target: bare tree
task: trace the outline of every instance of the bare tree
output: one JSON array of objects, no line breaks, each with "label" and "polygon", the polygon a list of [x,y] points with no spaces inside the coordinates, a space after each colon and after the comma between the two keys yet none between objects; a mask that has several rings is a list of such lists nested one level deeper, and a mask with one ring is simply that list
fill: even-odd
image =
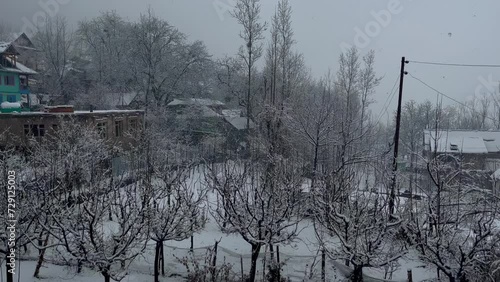
[{"label": "bare tree", "polygon": [[[403,222],[401,218],[393,219],[389,216],[387,208],[388,196],[377,193],[359,190],[359,180],[356,180],[356,176],[346,171],[339,171],[339,173],[326,178],[324,182],[320,180],[314,193],[315,197],[314,203],[316,218],[319,225],[316,229],[319,238],[328,255],[333,259],[341,259],[354,266],[354,270],[350,278],[351,281],[363,281],[363,267],[381,268],[396,261],[407,253],[402,248],[398,247],[395,239],[399,228]],[[336,239],[340,240],[340,247],[330,241]]]},{"label": "bare tree", "polygon": [[312,187],[314,187],[314,183],[318,174],[319,166],[325,161],[319,159],[323,154],[326,147],[332,143],[331,135],[335,129],[334,112],[336,108],[335,103],[335,96],[333,92],[333,87],[328,75],[323,80],[318,83],[311,83],[310,89],[307,93],[296,98],[296,105],[294,105],[295,111],[289,115],[290,130],[299,138],[299,146],[302,142],[306,144],[304,150],[308,151],[312,150],[312,157],[308,152],[304,157],[308,158],[309,162],[312,158]]},{"label": "bare tree", "polygon": [[[37,218],[37,213],[31,209],[35,195],[25,188],[24,181],[27,173],[26,170],[27,164],[20,154],[16,152],[15,147],[7,146],[0,149],[0,183],[5,189],[0,195],[0,204],[2,212],[0,216],[0,224],[5,227],[0,230],[0,261],[2,264],[5,260],[6,278],[6,282],[14,282],[14,274],[19,274],[19,270],[16,264],[19,260],[19,255],[23,248],[26,252],[26,247],[31,241],[34,236],[34,228]],[[6,132],[0,132],[0,140],[4,141],[8,138],[13,138]]]},{"label": "bare tree", "polygon": [[13,30],[12,27],[9,23],[2,21],[0,21],[0,41],[7,42],[9,42],[15,39],[16,38],[12,38],[12,34]]},{"label": "bare tree", "polygon": [[[96,91],[100,89],[105,89],[110,92],[115,92],[130,91],[134,86],[130,84],[133,81],[129,58],[133,40],[131,38],[131,24],[120,17],[115,11],[110,12],[104,12],[100,16],[90,20],[80,22],[77,33],[79,41],[81,44],[83,54],[91,58],[90,63],[92,67],[91,78],[100,85],[91,90]],[[98,91],[101,96],[106,93]]]},{"label": "bare tree", "polygon": [[174,27],[167,22],[155,16],[150,8],[146,13],[141,15],[139,22],[135,24],[132,31],[132,35],[135,45],[132,49],[134,55],[129,57],[133,60],[130,62],[136,81],[144,95],[144,102],[148,107],[150,102],[158,106],[165,105],[170,102],[174,95],[179,95],[183,94],[183,88],[189,89],[190,84],[197,85],[203,81],[190,80],[189,77],[199,78],[198,74],[203,71],[209,69],[209,56],[203,43],[198,41],[188,45],[185,41],[185,35],[180,32]]},{"label": "bare tree", "polygon": [[244,67],[241,61],[236,58],[226,57],[217,61],[217,69],[216,74],[218,83],[221,88],[221,92],[223,92],[225,102],[230,102],[235,99],[238,106],[242,107],[246,107],[248,101],[246,100],[248,92],[246,91],[248,86],[244,86],[247,84],[245,74]]},{"label": "bare tree", "polygon": [[[179,241],[187,239],[197,232],[201,230],[205,225],[206,218],[203,212],[203,204],[205,201],[205,190],[199,190],[195,189],[194,184],[188,181],[187,177],[191,166],[187,166],[180,163],[174,158],[169,158],[169,153],[164,150],[155,150],[158,157],[154,159],[152,164],[153,172],[152,177],[157,181],[153,181],[150,198],[153,211],[149,219],[150,221],[151,238],[156,244],[155,248],[154,271],[155,282],[159,281],[159,274],[160,268],[164,276],[164,251],[163,246],[164,242],[172,240]],[[163,152],[158,154],[159,151]]]},{"label": "bare tree", "polygon": [[54,18],[47,17],[44,25],[40,28],[38,30],[34,37],[35,44],[37,45],[42,52],[43,60],[43,66],[45,73],[43,79],[48,91],[55,96],[59,96],[63,98],[64,103],[69,103],[71,96],[67,83],[67,77],[73,44],[74,42],[73,34],[69,29],[66,20],[63,18],[58,16]]},{"label": "bare tree", "polygon": [[301,178],[297,176],[297,171],[293,169],[294,165],[285,160],[276,160],[275,168],[271,174],[268,169],[257,164],[246,163],[242,161],[226,162],[216,169],[210,169],[206,175],[209,186],[217,192],[217,206],[212,208],[214,217],[222,230],[228,233],[237,233],[251,245],[251,264],[249,281],[255,281],[255,277],[258,257],[262,246],[290,242],[298,235],[298,224],[302,212],[303,204],[298,199],[301,183]]},{"label": "bare tree", "polygon": [[430,140],[433,144],[434,152],[426,159],[428,174],[431,181],[431,186],[425,201],[414,220],[409,223],[405,231],[407,238],[416,248],[422,260],[435,266],[438,270],[438,277],[441,272],[451,281],[476,281],[473,279],[491,279],[490,268],[495,256],[493,250],[498,249],[500,242],[499,234],[495,223],[498,217],[499,206],[497,201],[492,195],[491,191],[479,188],[470,170],[462,169],[464,164],[459,155],[449,155],[445,158],[438,156],[437,145],[441,136],[436,131]]},{"label": "bare tree", "polygon": [[487,119],[490,111],[491,99],[486,95],[482,95],[482,96],[480,99],[480,107],[481,125],[480,129],[484,130],[487,129],[488,125],[487,124]]},{"label": "bare tree", "polygon": [[263,33],[267,25],[260,22],[260,0],[237,0],[235,8],[230,14],[236,19],[243,29],[240,33],[240,38],[244,40],[245,45],[240,47],[238,55],[247,68],[247,95],[246,99],[247,121],[247,128],[250,128],[250,120],[252,113],[251,99],[252,85],[252,74],[254,71],[254,65],[262,55],[263,49],[263,45],[259,42],[264,39]]},{"label": "bare tree", "polygon": [[372,50],[370,50],[367,55],[363,56],[363,68],[360,72],[359,83],[360,90],[361,110],[361,119],[360,117],[361,125],[360,124],[361,130],[366,130],[365,125],[365,119],[368,115],[368,106],[372,103],[371,98],[375,91],[375,88],[380,84],[381,78],[376,76],[374,67],[375,63],[375,52]]},{"label": "bare tree", "polygon": [[[36,190],[39,196],[46,200],[39,211],[43,213],[38,222],[43,228],[42,244],[36,244],[40,252],[52,247],[69,263],[76,263],[80,269],[84,266],[97,270],[103,275],[105,281],[118,280],[124,277],[127,267],[135,257],[144,250],[148,236],[146,220],[147,207],[144,203],[142,194],[135,184],[125,185],[123,175],[114,175],[110,166],[111,148],[105,140],[101,139],[95,129],[69,122],[62,124],[58,131],[47,137],[52,141],[40,145],[38,153],[47,159],[37,158],[33,162],[42,180]],[[49,235],[53,239],[47,245]],[[45,176],[53,177],[47,180]],[[40,260],[44,261],[41,253]]]}]

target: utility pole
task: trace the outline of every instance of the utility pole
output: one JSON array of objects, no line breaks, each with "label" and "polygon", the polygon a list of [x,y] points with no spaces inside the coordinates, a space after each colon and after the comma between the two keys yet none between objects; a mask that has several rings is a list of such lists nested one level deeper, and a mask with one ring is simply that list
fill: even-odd
[{"label": "utility pole", "polygon": [[393,215],[395,206],[395,202],[397,182],[397,163],[399,143],[400,130],[401,116],[402,100],[403,88],[404,77],[407,73],[405,70],[405,64],[409,63],[409,61],[405,61],[405,57],[402,57],[401,63],[400,82],[399,92],[397,113],[396,120],[396,128],[394,138],[394,148],[393,167],[393,171],[391,188],[389,202],[389,209],[390,215]]}]

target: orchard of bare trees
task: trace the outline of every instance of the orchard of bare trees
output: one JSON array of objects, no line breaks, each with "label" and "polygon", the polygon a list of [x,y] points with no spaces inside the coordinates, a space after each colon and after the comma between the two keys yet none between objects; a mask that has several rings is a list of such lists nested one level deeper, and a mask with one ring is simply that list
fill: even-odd
[{"label": "orchard of bare trees", "polygon": [[[148,281],[166,281],[168,273],[181,273],[178,281],[292,281],[284,269],[288,261],[280,260],[280,250],[307,241],[316,255],[301,281],[370,281],[374,276],[391,281],[398,271],[406,273],[410,261],[443,281],[500,281],[500,197],[492,188],[474,180],[479,173],[471,169],[459,153],[443,158],[439,156],[440,130],[494,130],[500,128],[500,108],[485,95],[462,104],[445,106],[441,103],[406,101],[403,106],[399,152],[407,167],[396,172],[397,195],[394,210],[389,207],[395,122],[391,111],[388,124],[383,124],[370,107],[383,77],[376,72],[376,51],[362,52],[354,47],[341,54],[330,70],[320,78],[314,78],[297,46],[293,25],[293,7],[289,0],[279,0],[269,20],[262,18],[260,0],[237,0],[231,15],[240,28],[240,33],[233,36],[242,43],[233,56],[213,58],[202,41],[195,41],[148,8],[135,22],[110,11],[81,22],[73,31],[63,17],[49,18],[33,38],[42,58],[42,72],[37,78],[56,103],[72,104],[83,109],[109,109],[122,93],[135,93],[129,106],[145,110],[145,117],[139,133],[128,132],[136,145],[127,147],[111,142],[100,134],[98,128],[77,123],[76,119],[63,119],[58,129],[47,133],[43,138],[28,138],[26,147],[6,146],[0,148],[0,186],[7,187],[9,171],[17,171],[16,207],[17,230],[15,238],[10,238],[6,229],[0,229],[0,259],[7,282],[15,281],[9,270],[9,240],[15,240],[20,259],[35,261],[34,277],[43,279],[46,264],[63,265],[77,276],[89,270],[100,274],[105,282],[122,280],[137,271],[133,266],[139,261],[148,263]],[[239,110],[245,120],[243,140],[235,146],[222,134],[197,135],[201,142],[187,137],[197,114],[191,111],[184,120],[168,106],[174,99],[201,98],[220,100]],[[188,242],[192,261],[184,258],[183,265],[196,265],[185,272],[172,268],[175,253],[166,247],[173,242]],[[217,256],[217,247],[232,240],[245,243],[237,248],[250,258],[244,264],[242,256],[232,264]],[[195,256],[197,241],[214,234],[221,235],[208,259]],[[223,158],[214,160],[196,152],[202,142],[211,144]],[[429,130],[430,151],[424,153],[424,130]],[[6,191],[0,195],[0,207],[7,207],[9,197]],[[7,226],[7,213],[1,211],[0,226]],[[7,132],[0,132],[0,140],[14,138]],[[0,36],[6,37],[7,27],[1,27]],[[421,281],[416,270],[413,281]],[[113,162],[119,156],[123,166]]]}]

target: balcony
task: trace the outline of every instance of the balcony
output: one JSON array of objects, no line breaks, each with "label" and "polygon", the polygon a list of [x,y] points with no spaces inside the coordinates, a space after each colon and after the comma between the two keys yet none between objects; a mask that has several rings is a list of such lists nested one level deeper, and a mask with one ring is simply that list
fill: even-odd
[{"label": "balcony", "polygon": [[19,88],[19,93],[22,94],[30,94],[30,87],[26,85],[22,85],[22,83]]}]

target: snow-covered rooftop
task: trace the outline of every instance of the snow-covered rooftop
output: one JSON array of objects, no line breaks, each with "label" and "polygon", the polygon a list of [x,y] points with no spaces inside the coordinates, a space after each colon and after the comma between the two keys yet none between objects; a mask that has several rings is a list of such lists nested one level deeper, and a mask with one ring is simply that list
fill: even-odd
[{"label": "snow-covered rooftop", "polygon": [[0,114],[3,115],[11,115],[32,116],[39,116],[48,115],[46,116],[55,115],[83,115],[104,114],[123,114],[128,113],[126,114],[134,113],[141,114],[145,112],[142,110],[95,110],[91,112],[89,111],[85,111],[63,112],[24,112],[12,113]]},{"label": "snow-covered rooftop", "polygon": [[[228,116],[224,116],[224,119],[232,125],[232,126],[238,130],[242,130],[247,129],[247,118],[245,117],[238,117],[240,116],[234,117]],[[249,123],[250,128],[254,128],[255,126],[255,125],[251,119]]]},{"label": "snow-covered rooftop", "polygon": [[200,111],[201,116],[206,117],[220,117],[220,115],[216,112],[207,106],[204,105],[199,108],[201,112]]},{"label": "snow-covered rooftop", "polygon": [[[27,67],[19,62],[16,62],[16,67],[14,68],[3,68],[3,70],[12,71],[10,72],[15,72],[23,74],[37,74],[37,72]],[[11,63],[12,65],[13,63],[13,62],[11,58],[6,57],[5,59]]]},{"label": "snow-covered rooftop", "polygon": [[[38,105],[40,104],[40,100],[36,94],[29,94],[29,97],[31,106]],[[28,95],[24,94],[22,95],[21,96],[21,102],[24,103],[28,103]]]},{"label": "snow-covered rooftop", "polygon": [[453,130],[438,130],[436,135],[436,130],[424,130],[424,140],[425,150],[432,152],[445,153],[455,153],[478,154],[495,153],[500,152],[500,131],[475,131]]},{"label": "snow-covered rooftop", "polygon": [[11,43],[9,42],[0,42],[0,53],[2,53],[6,51],[9,47],[10,45],[11,47]]},{"label": "snow-covered rooftop", "polygon": [[239,117],[241,116],[242,110],[240,109],[225,109],[221,111],[223,116],[228,117]]},{"label": "snow-covered rooftop", "polygon": [[137,95],[137,92],[124,92],[122,93],[109,93],[105,96],[108,103],[111,107],[126,106],[130,104]]},{"label": "snow-covered rooftop", "polygon": [[500,179],[500,169],[499,169],[495,171],[491,176],[493,179],[498,180]]},{"label": "snow-covered rooftop", "polygon": [[188,105],[213,106],[221,106],[226,105],[222,102],[217,100],[212,99],[200,98],[190,98],[188,99],[175,99],[168,104],[167,105],[167,106]]},{"label": "snow-covered rooftop", "polygon": [[[227,110],[222,110],[222,114],[225,120],[231,124],[232,126],[238,130],[242,130],[247,129],[247,117],[243,117],[241,116],[242,110],[240,109],[225,109]],[[254,122],[250,120],[250,128],[255,128],[255,126]]]}]

